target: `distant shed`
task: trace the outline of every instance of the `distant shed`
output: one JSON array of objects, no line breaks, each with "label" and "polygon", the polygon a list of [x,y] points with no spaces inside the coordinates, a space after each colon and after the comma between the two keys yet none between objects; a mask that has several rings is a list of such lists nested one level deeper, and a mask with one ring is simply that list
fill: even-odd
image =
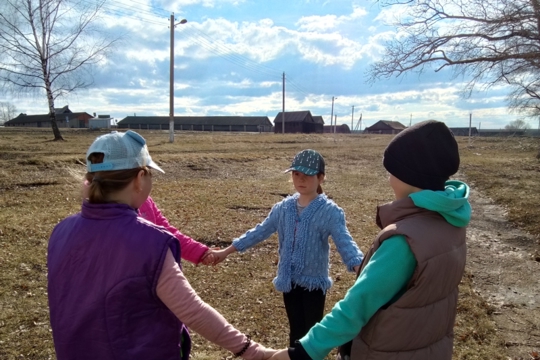
[{"label": "distant shed", "polygon": [[111,119],[110,115],[98,115],[97,119],[96,117],[95,117],[89,120],[89,128],[92,129],[103,129],[110,128],[112,119]]},{"label": "distant shed", "polygon": [[[56,121],[59,128],[87,128],[89,121],[93,116],[85,112],[72,112],[67,105],[61,108],[55,108]],[[51,127],[50,115],[48,114],[29,115],[22,113],[16,117],[5,122],[3,126],[24,127]]]},{"label": "distant shed", "polygon": [[[295,111],[291,112],[285,112],[284,133],[323,133],[324,122],[321,117],[314,118],[310,111]],[[282,133],[283,129],[283,112],[279,112],[274,119],[274,133]]]},{"label": "distant shed", "polygon": [[406,126],[396,121],[383,120],[379,120],[379,121],[369,127],[365,127],[364,133],[373,134],[396,134],[407,128]]},{"label": "distant shed", "polygon": [[325,124],[324,120],[322,116],[312,116],[315,123],[319,124],[323,124],[323,125]]},{"label": "distant shed", "polygon": [[[272,124],[267,116],[174,116],[174,129],[182,131],[214,131],[237,132],[272,132]],[[117,127],[127,129],[158,129],[165,130],[169,129],[169,124],[170,118],[167,116],[129,116],[118,122]]]}]

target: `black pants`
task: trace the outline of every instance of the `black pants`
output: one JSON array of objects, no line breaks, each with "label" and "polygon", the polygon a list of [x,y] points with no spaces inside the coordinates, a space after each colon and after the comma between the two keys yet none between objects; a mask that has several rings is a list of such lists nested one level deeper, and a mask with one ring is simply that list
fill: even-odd
[{"label": "black pants", "polygon": [[295,341],[301,338],[318,322],[323,318],[325,302],[325,293],[320,289],[310,291],[303,287],[294,284],[291,291],[283,294],[285,307],[289,322],[290,330],[289,336],[290,346],[294,346]]}]

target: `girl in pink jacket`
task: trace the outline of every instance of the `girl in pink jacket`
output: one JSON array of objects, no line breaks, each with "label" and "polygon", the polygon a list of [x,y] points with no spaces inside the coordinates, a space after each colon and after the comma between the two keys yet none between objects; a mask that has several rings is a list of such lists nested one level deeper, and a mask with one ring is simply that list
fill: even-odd
[{"label": "girl in pink jacket", "polygon": [[149,196],[145,202],[138,208],[139,216],[155,224],[165,228],[180,242],[181,250],[181,258],[197,265],[201,263],[204,265],[210,265],[214,263],[215,259],[214,254],[214,250],[203,244],[183,234],[169,223],[167,219],[161,212],[151,197]]}]

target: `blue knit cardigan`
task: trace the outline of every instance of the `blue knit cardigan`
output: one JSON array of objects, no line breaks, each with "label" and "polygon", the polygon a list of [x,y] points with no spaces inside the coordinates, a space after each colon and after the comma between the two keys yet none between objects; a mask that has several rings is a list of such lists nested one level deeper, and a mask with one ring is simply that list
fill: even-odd
[{"label": "blue knit cardigan", "polygon": [[360,265],[364,256],[352,238],[346,226],[344,211],[324,194],[319,195],[298,215],[296,206],[299,194],[297,193],[275,204],[265,220],[238,238],[233,240],[233,245],[237,251],[242,252],[265,240],[277,231],[279,240],[279,261],[277,275],[273,281],[275,288],[281,292],[290,292],[293,283],[311,290],[322,289],[325,293],[332,285],[332,281],[329,275],[329,236],[331,236],[344,263],[349,271],[353,271],[353,267]]}]

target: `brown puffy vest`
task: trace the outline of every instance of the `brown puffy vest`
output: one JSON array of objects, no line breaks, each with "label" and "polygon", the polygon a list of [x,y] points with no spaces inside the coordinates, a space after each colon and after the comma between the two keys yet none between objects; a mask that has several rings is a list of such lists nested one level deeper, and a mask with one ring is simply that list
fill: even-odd
[{"label": "brown puffy vest", "polygon": [[464,272],[466,257],[466,239],[465,228],[457,228],[450,224],[438,213],[416,207],[409,197],[378,207],[377,223],[382,230],[378,235],[363,262],[360,271],[365,267],[371,257],[385,239],[397,234],[404,235],[417,261],[417,266],[407,286],[405,293],[395,302],[378,310],[352,342],[350,349],[350,360],[368,359],[372,360],[383,359],[402,360],[451,360],[453,348],[453,328],[455,320],[458,294],[458,286]]}]

